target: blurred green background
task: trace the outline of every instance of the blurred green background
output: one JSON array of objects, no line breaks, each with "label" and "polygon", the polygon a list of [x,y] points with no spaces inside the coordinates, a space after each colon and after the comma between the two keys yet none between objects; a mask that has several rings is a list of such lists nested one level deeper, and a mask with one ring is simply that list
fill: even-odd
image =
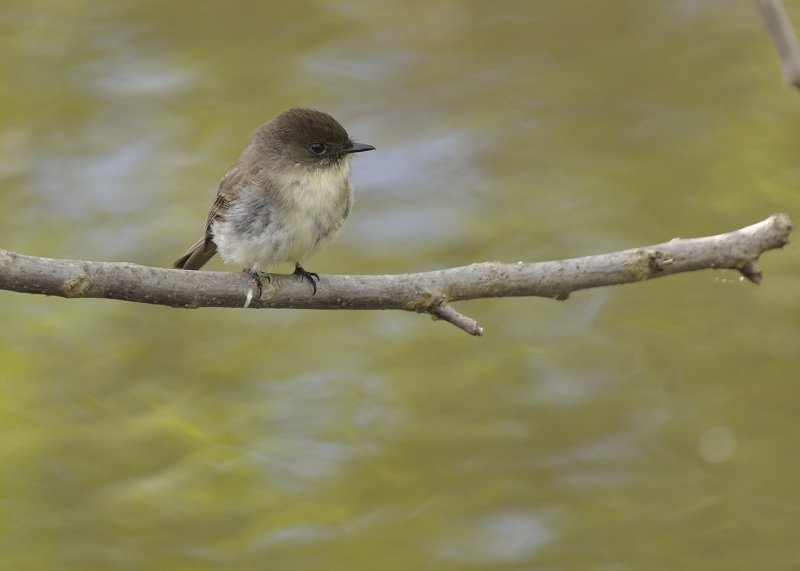
[{"label": "blurred green background", "polygon": [[[800,569],[800,421],[800,256],[794,244],[762,257],[765,281],[757,288],[730,272],[703,272],[576,294],[565,303],[539,299],[485,300],[457,305],[487,328],[480,340],[422,316],[393,312],[181,310],[104,300],[64,300],[0,291],[0,569],[306,570]],[[352,161],[357,204],[338,241],[307,266],[320,273],[404,273],[490,260],[533,261],[571,257],[732,230],[783,210],[800,220],[800,96],[783,82],[776,54],[753,2],[586,1],[220,2],[58,0],[3,1],[0,13],[0,247],[26,254],[167,266],[199,236],[217,184],[255,127],[291,105],[328,110],[358,139],[378,148]],[[216,260],[210,269],[234,272]],[[800,4],[789,3],[798,25]]]}]

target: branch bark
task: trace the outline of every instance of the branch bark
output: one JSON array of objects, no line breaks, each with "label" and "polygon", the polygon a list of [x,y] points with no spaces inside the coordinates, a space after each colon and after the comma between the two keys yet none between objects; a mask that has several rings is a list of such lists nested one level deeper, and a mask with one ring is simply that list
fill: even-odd
[{"label": "branch bark", "polygon": [[329,275],[321,277],[316,295],[312,295],[311,285],[291,275],[272,275],[260,299],[254,299],[254,289],[248,275],[241,273],[190,271],[156,268],[121,262],[97,262],[31,257],[0,249],[0,289],[70,298],[105,298],[186,308],[213,307],[323,309],[398,309],[428,314],[451,323],[473,335],[482,335],[482,329],[474,320],[457,312],[449,302],[473,299],[518,296],[537,296],[564,300],[576,290],[634,282],[700,269],[734,269],[751,282],[758,284],[763,276],[756,260],[764,251],[785,246],[792,229],[792,222],[788,214],[775,214],[760,222],[725,234],[691,239],[676,239],[660,244],[610,253],[563,260],[532,263],[512,263],[487,262],[430,272],[396,275]]},{"label": "branch bark", "polygon": [[800,52],[798,48],[795,31],[782,3],[781,0],[758,0],[758,5],[768,30],[779,55],[785,82],[796,87],[800,87]]}]

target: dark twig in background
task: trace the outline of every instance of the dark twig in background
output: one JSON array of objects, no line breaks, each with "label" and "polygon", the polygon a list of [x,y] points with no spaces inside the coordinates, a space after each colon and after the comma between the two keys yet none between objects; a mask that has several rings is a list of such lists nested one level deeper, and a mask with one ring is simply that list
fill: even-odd
[{"label": "dark twig in background", "polygon": [[798,48],[795,31],[789,19],[781,0],[758,0],[758,4],[768,30],[777,49],[780,57],[784,78],[787,84],[800,87],[800,52]]}]

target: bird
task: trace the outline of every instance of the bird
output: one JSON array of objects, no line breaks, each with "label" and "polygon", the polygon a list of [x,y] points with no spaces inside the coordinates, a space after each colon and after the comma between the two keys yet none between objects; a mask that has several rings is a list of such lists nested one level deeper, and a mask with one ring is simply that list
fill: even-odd
[{"label": "bird", "polygon": [[279,114],[253,132],[248,143],[221,180],[216,197],[206,220],[204,236],[174,262],[175,269],[199,270],[218,252],[225,263],[238,265],[250,276],[260,298],[262,290],[262,273],[280,263],[295,263],[294,274],[311,283],[315,296],[320,275],[304,269],[303,264],[335,238],[351,211],[354,202],[353,189],[349,179],[351,154],[374,150],[374,146],[353,141],[341,124],[325,112],[304,108],[291,108]]}]

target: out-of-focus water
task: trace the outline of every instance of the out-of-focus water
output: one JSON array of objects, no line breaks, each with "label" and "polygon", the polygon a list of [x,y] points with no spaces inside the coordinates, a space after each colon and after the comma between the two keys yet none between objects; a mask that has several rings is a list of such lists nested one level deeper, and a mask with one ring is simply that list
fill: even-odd
[{"label": "out-of-focus water", "polygon": [[[206,569],[790,569],[800,566],[799,458],[800,274],[796,245],[763,256],[764,283],[756,288],[729,272],[706,272],[576,294],[568,301],[501,299],[458,304],[486,328],[485,338],[473,339],[449,325],[401,312],[178,310],[99,300],[65,300],[0,292],[0,569]],[[379,149],[353,159],[357,205],[338,241],[307,266],[318,273],[402,273],[489,260],[530,261],[571,257],[731,230],[784,210],[798,218],[800,99],[787,86],[754,2],[619,1],[399,2],[119,2],[45,1],[4,3],[0,15],[0,247],[26,254],[166,266],[200,235],[218,181],[256,126],[291,105],[313,106],[333,113],[355,137]]]}]

